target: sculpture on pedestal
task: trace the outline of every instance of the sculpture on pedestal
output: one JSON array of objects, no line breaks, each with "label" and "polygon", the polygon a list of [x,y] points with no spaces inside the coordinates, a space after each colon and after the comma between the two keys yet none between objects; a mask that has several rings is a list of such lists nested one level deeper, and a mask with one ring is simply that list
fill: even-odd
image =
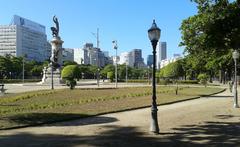
[{"label": "sculpture on pedestal", "polygon": [[48,67],[44,69],[45,75],[43,78],[41,83],[43,84],[44,83],[46,84],[53,83],[54,80],[54,84],[60,84],[61,82],[61,68],[63,64],[62,58],[62,46],[63,42],[60,37],[59,34],[59,24],[58,19],[55,15],[53,18],[53,21],[55,25],[55,27],[52,27],[50,28],[52,32],[52,37],[53,37],[51,41],[52,50],[51,53],[50,62],[51,62],[48,66]]}]

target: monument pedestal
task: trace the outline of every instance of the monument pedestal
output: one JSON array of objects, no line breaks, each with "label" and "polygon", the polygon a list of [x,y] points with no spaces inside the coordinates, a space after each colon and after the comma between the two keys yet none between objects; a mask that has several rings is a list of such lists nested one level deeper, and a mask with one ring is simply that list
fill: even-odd
[{"label": "monument pedestal", "polygon": [[[42,84],[51,85],[52,81],[51,68],[51,66],[47,66],[49,67],[45,67],[43,70],[43,77],[41,83]],[[62,85],[64,84],[61,78],[61,72],[60,68],[56,68],[58,69],[53,69],[53,84],[56,85]]]}]

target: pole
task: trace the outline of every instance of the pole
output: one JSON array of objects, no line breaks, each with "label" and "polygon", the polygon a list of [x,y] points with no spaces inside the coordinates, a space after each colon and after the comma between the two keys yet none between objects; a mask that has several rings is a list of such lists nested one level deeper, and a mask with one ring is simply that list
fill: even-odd
[{"label": "pole", "polygon": [[54,87],[53,74],[53,62],[51,61],[50,65],[51,63],[51,88],[53,91]]},{"label": "pole", "polygon": [[23,67],[22,71],[23,69],[22,73],[23,72],[22,77],[22,81],[24,84],[24,75],[25,77],[24,73],[25,69],[24,70],[25,66],[25,57],[23,55]]},{"label": "pole", "polygon": [[148,82],[150,86],[150,76],[149,69],[150,71],[150,66],[148,66]]},{"label": "pole", "polygon": [[99,88],[99,83],[100,79],[99,81],[99,74],[100,76],[99,71],[100,69],[98,67],[97,72],[97,85]]},{"label": "pole", "polygon": [[128,80],[128,72],[127,61],[126,63],[126,84]]},{"label": "pole", "polygon": [[115,88],[117,88],[117,49],[116,47],[116,52],[115,65]]},{"label": "pole", "polygon": [[99,80],[100,76],[99,78],[100,74],[99,72],[100,70],[99,68],[100,66],[99,62],[100,64],[99,59],[99,52],[97,50],[97,68],[98,66],[97,73],[97,85],[99,88],[99,82],[100,78]]},{"label": "pole", "polygon": [[97,48],[99,48],[99,28],[97,28]]},{"label": "pole", "polygon": [[159,130],[158,121],[157,114],[158,108],[157,110],[156,95],[156,81],[155,77],[156,67],[156,49],[157,41],[152,41],[153,53],[153,68],[152,72],[153,70],[152,77],[152,99],[151,114],[151,124],[150,131],[156,134],[159,134]]},{"label": "pole", "polygon": [[237,85],[237,59],[234,59],[235,63],[235,77],[233,78],[235,78],[234,82],[235,80],[234,85],[234,108],[239,108],[238,102],[238,98]]}]

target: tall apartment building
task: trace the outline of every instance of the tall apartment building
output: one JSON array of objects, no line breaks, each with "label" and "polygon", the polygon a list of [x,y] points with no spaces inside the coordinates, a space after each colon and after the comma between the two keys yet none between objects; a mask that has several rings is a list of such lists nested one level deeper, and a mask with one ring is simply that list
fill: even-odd
[{"label": "tall apartment building", "polygon": [[0,25],[0,55],[3,55],[10,54],[14,56],[19,57],[25,55],[28,60],[44,61],[44,60],[48,59],[51,53],[51,49],[49,49],[49,44],[47,41],[47,37],[45,31],[45,26],[42,25],[27,19],[21,17],[16,15],[14,15],[12,21],[9,25]]},{"label": "tall apartment building", "polygon": [[147,58],[147,66],[149,66],[149,67],[153,65],[153,55],[148,55]]},{"label": "tall apartment building", "polygon": [[141,67],[145,67],[144,61],[142,57],[142,50],[140,49],[133,49],[131,52],[131,54],[133,58],[134,67],[140,68]]},{"label": "tall apartment building", "polygon": [[157,46],[157,62],[156,60],[157,64],[157,69],[158,69],[162,68],[160,66],[160,62],[163,60],[167,59],[167,43],[165,42],[159,42]]}]

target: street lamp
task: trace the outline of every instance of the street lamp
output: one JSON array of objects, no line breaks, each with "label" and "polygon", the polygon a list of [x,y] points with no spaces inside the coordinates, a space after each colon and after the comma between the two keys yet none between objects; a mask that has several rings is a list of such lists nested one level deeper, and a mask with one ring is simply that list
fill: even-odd
[{"label": "street lamp", "polygon": [[23,58],[22,62],[23,60],[22,73],[22,82],[24,83],[25,74],[24,76],[25,68],[25,58],[27,58],[27,54],[25,54],[24,53]]},{"label": "street lamp", "polygon": [[159,130],[157,114],[158,108],[157,110],[156,95],[156,82],[155,78],[156,66],[156,48],[159,38],[160,40],[160,35],[161,31],[157,26],[155,22],[155,20],[153,20],[153,22],[152,26],[148,31],[148,36],[151,42],[153,50],[153,61],[152,78],[152,98],[151,115],[151,122],[150,131],[156,134],[159,134]]},{"label": "street lamp", "polygon": [[128,60],[126,60],[126,83],[127,85],[128,77],[128,66],[127,68],[128,64]]},{"label": "street lamp", "polygon": [[117,50],[116,51],[115,64],[115,88],[117,88],[117,51],[118,45],[117,44],[117,40],[113,40],[115,41],[112,41],[113,45],[113,49]]},{"label": "street lamp", "polygon": [[235,50],[232,55],[235,63],[235,74],[234,79],[235,77],[234,82],[234,108],[239,108],[238,102],[238,98],[237,85],[237,60],[239,57],[239,52],[236,50]]},{"label": "street lamp", "polygon": [[100,74],[100,69],[98,67],[97,72],[97,86],[99,87]]}]

